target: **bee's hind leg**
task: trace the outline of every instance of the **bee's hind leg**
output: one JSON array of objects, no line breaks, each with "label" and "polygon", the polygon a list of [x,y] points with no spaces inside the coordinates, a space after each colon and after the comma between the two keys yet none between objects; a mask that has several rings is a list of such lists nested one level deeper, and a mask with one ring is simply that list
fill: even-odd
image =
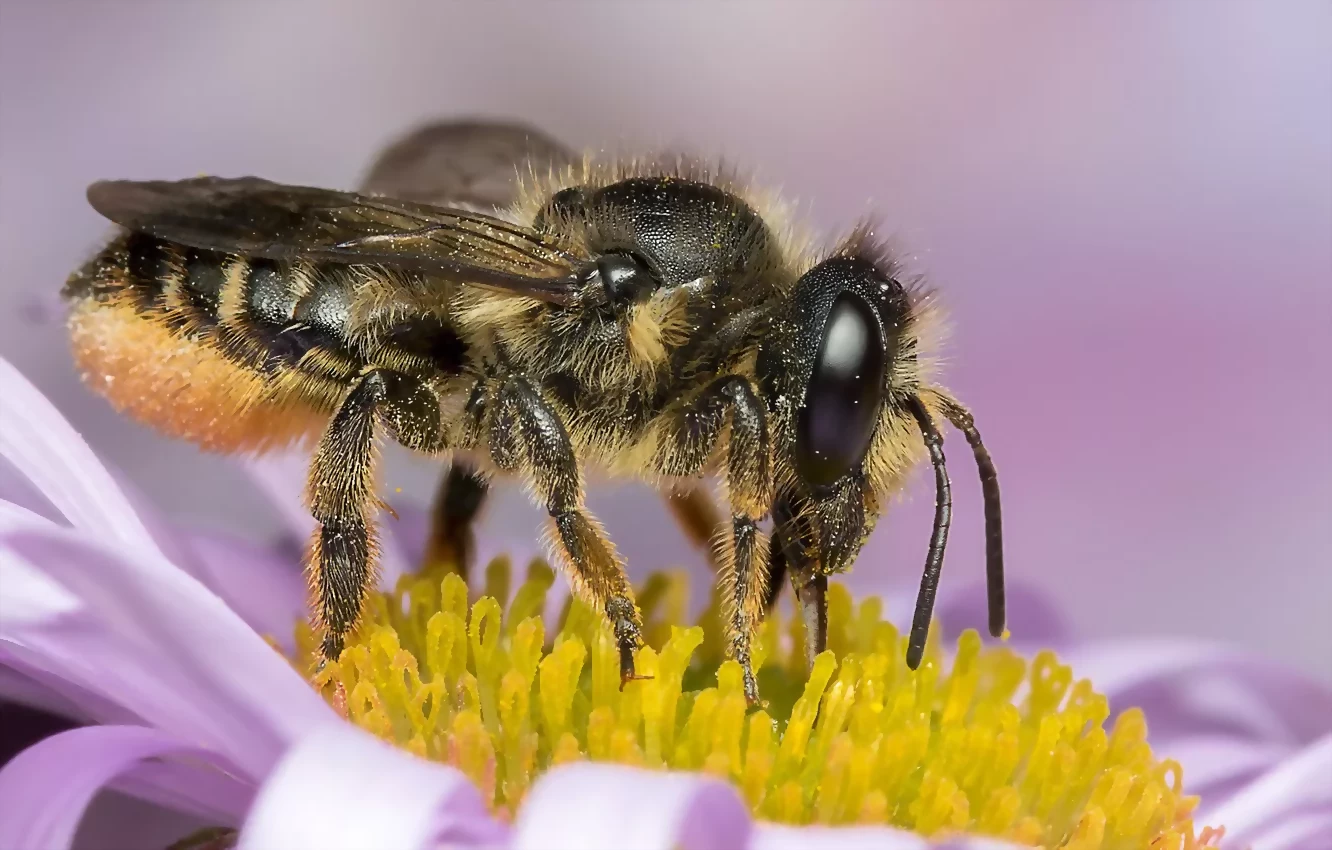
[{"label": "bee's hind leg", "polygon": [[474,525],[487,497],[490,485],[485,477],[464,460],[458,459],[453,461],[439,488],[433,505],[423,567],[441,567],[458,573],[466,580],[475,555]]},{"label": "bee's hind leg", "polygon": [[336,660],[342,652],[346,637],[356,625],[374,575],[375,531],[369,512],[375,498],[373,488],[375,448],[379,426],[408,448],[431,452],[443,449],[438,398],[421,381],[393,370],[375,369],[363,375],[342,402],[322,437],[310,469],[306,500],[318,525],[313,535],[308,561],[318,623],[324,632],[321,650],[324,660]]},{"label": "bee's hind leg", "polygon": [[642,644],[642,620],[621,562],[598,522],[584,508],[581,474],[573,446],[564,423],[526,378],[515,374],[504,379],[497,391],[489,421],[489,444],[492,461],[503,470],[525,472],[551,516],[555,531],[555,553],[575,586],[587,592],[604,611],[612,625],[619,650],[622,683],[635,678],[634,653]]}]

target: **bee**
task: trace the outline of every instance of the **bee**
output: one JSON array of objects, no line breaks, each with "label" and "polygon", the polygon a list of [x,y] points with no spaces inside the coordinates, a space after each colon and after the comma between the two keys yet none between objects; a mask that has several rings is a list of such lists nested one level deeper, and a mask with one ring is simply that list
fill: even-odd
[{"label": "bee", "polygon": [[[713,537],[730,655],[741,664],[748,701],[760,703],[750,647],[764,614],[788,579],[807,630],[808,662],[827,646],[827,578],[849,569],[886,505],[918,465],[932,465],[936,494],[933,528],[906,652],[910,668],[922,659],[952,514],[940,423],[959,428],[975,456],[984,498],[990,633],[1001,635],[1005,618],[999,489],[995,469],[970,412],[932,377],[937,317],[928,293],[909,280],[866,225],[823,252],[799,234],[781,202],[731,175],[682,158],[601,161],[573,156],[559,144],[523,125],[460,121],[430,126],[388,149],[358,193],[285,185],[253,177],[95,182],[86,193],[91,206],[120,230],[65,286],[74,357],[88,384],[126,414],[175,437],[221,452],[257,452],[298,444],[313,449],[306,491],[316,528],[306,557],[323,658],[338,659],[374,578],[376,543],[376,455],[384,440],[452,462],[434,509],[431,548],[467,562],[472,522],[497,476],[520,479],[549,514],[549,549],[576,590],[606,616],[617,642],[622,680],[633,679],[642,621],[621,557],[584,502],[586,472],[637,478],[669,494],[697,537]],[[700,493],[715,476],[726,508],[716,529]]]}]

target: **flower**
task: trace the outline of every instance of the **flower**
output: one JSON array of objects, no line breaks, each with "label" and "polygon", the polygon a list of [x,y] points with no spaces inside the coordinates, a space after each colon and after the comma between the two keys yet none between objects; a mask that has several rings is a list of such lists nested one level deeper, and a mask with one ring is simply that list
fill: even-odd
[{"label": "flower", "polygon": [[[540,613],[553,575],[537,561],[506,612],[508,563],[498,559],[487,572],[488,593],[468,609],[468,588],[457,575],[409,577],[372,600],[371,627],[326,674],[327,693],[358,725],[412,752],[461,767],[503,814],[521,803],[532,780],[545,768],[582,758],[706,772],[735,783],[752,811],[770,821],[794,824],[894,823],[929,836],[952,828],[1049,845],[1077,835],[1067,846],[1135,846],[1159,837],[1181,843],[1195,839],[1188,817],[1195,801],[1180,794],[1178,765],[1152,759],[1140,710],[1124,712],[1107,736],[1108,703],[1046,650],[1030,664],[1008,649],[985,649],[974,629],[962,633],[950,663],[934,644],[920,672],[904,668],[905,640],[880,617],[877,598],[854,608],[846,591],[835,585],[830,599],[830,647],[806,677],[801,619],[790,618],[793,634],[784,636],[780,611],[766,621],[756,662],[772,705],[747,717],[739,666],[723,659],[715,596],[702,625],[683,629],[683,580],[653,576],[640,596],[650,645],[639,654],[639,670],[652,678],[620,688],[615,640],[600,616],[575,600],[548,653]],[[297,669],[309,669],[318,653],[314,635],[304,629]],[[1011,697],[1024,682],[1029,692],[1018,708]]]},{"label": "flower", "polygon": [[[682,658],[700,633],[680,628],[647,657],[660,678],[618,692],[597,675],[600,626],[573,606],[563,629],[569,636],[542,659],[534,616],[542,607],[534,590],[510,603],[510,619],[488,635],[479,616],[465,632],[468,652],[501,653],[476,667],[475,702],[453,713],[451,723],[493,698],[497,709],[465,720],[444,763],[431,760],[430,740],[392,726],[401,720],[388,697],[391,679],[374,677],[402,661],[409,647],[426,659],[429,672],[458,664],[453,654],[430,657],[430,623],[446,621],[420,611],[389,614],[394,587],[381,594],[380,631],[370,629],[329,676],[342,684],[349,713],[381,734],[370,734],[346,720],[264,636],[299,659],[305,641],[288,638],[303,609],[300,579],[278,554],[224,538],[185,536],[160,519],[102,464],[34,388],[0,360],[0,452],[17,473],[0,477],[0,694],[74,718],[81,726],[39,741],[0,770],[0,847],[68,847],[93,795],[106,786],[238,831],[241,847],[748,847],[829,846],[926,847],[931,839],[888,827],[791,827],[749,814],[758,782],[733,775],[735,738],[711,733],[735,728],[729,668],[723,668],[708,722],[673,729],[679,739],[702,742],[693,762],[673,771],[578,760],[551,768],[513,796],[515,811],[496,810],[469,775],[484,777],[485,745],[500,736],[494,764],[528,758],[531,733],[549,721],[548,737],[577,706],[571,660],[581,644],[592,672],[585,686],[589,717],[603,707],[597,741],[564,727],[580,747],[633,750],[618,733],[627,715],[667,710],[644,697],[670,698],[683,681]],[[1332,770],[1332,693],[1269,663],[1212,648],[1175,644],[1064,646],[1060,654],[1099,685],[1109,701],[1103,706],[1085,692],[1084,709],[1133,727],[1138,716],[1119,709],[1140,704],[1152,726],[1152,750],[1177,759],[1203,799],[1198,822],[1224,823],[1235,846],[1304,847],[1332,836],[1332,784],[1318,781]],[[859,670],[844,662],[836,682],[873,682],[865,635],[887,636],[868,615],[838,639],[863,652]],[[544,674],[553,682],[533,728],[504,704]],[[825,791],[848,750],[817,730],[804,744],[820,757]],[[439,579],[441,613],[462,620],[458,582]],[[962,637],[952,671],[983,662],[971,637]],[[854,728],[855,702],[823,699],[825,716],[846,710]],[[772,627],[765,642],[771,658],[787,656]],[[962,837],[939,846],[985,846],[985,840]],[[456,622],[448,628],[457,649],[464,637]],[[503,778],[523,775],[504,764]],[[533,572],[539,588],[550,576]],[[407,577],[401,587],[429,580]],[[818,674],[833,676],[829,660]]]}]

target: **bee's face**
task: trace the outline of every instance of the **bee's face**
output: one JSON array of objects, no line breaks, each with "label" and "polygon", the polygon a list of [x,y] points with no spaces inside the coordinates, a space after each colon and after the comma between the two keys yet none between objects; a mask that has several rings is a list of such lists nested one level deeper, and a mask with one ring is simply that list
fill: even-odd
[{"label": "bee's face", "polygon": [[769,399],[774,400],[774,447],[779,456],[778,511],[794,517],[825,575],[845,569],[855,557],[873,521],[876,502],[869,483],[867,459],[887,405],[893,404],[892,376],[897,359],[906,354],[902,342],[911,304],[900,282],[882,274],[870,260],[839,255],[817,265],[800,278],[786,308],[760,353],[759,373]]}]

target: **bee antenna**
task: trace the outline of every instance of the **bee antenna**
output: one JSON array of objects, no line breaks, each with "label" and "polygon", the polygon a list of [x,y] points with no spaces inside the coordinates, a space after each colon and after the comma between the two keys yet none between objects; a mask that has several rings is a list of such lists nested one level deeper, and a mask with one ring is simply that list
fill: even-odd
[{"label": "bee antenna", "polygon": [[923,656],[937,591],[951,520],[951,487],[946,467],[942,437],[919,396],[913,395],[907,398],[907,406],[918,424],[930,456],[935,475],[936,499],[932,533],[915,609],[906,660],[909,668],[917,670]]},{"label": "bee antenna", "polygon": [[944,397],[942,407],[943,413],[964,436],[972,449],[978,469],[983,494],[986,544],[986,572],[990,635],[1001,638],[1005,630],[1006,614],[1003,544],[1001,506],[997,470],[969,411],[955,400]]}]

